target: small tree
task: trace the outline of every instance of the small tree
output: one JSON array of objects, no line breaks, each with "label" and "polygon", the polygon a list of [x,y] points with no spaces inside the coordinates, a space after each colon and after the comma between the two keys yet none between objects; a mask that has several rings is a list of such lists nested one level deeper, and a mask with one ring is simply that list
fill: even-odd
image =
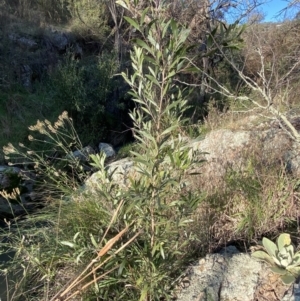
[{"label": "small tree", "polygon": [[[181,268],[183,260],[189,260],[183,251],[193,235],[187,232],[184,238],[184,230],[191,221],[190,215],[197,205],[200,199],[199,195],[190,193],[188,183],[184,180],[184,176],[192,167],[196,159],[186,142],[178,133],[178,129],[183,121],[182,115],[187,106],[187,101],[184,96],[187,91],[181,89],[174,79],[190,65],[185,58],[187,50],[186,41],[190,30],[181,27],[173,20],[165,20],[162,13],[164,8],[162,4],[152,9],[146,9],[141,12],[139,19],[125,18],[144,39],[136,39],[131,55],[133,75],[122,73],[123,77],[130,86],[133,99],[137,106],[130,115],[134,123],[134,133],[144,154],[134,153],[134,160],[138,176],[131,179],[130,186],[122,196],[125,201],[124,210],[124,217],[126,224],[131,224],[134,220],[134,228],[144,230],[134,243],[134,247],[121,254],[119,259],[124,267],[123,274],[127,289],[123,294],[130,295],[130,288],[138,294],[140,300],[156,300],[162,297],[169,297],[171,286],[171,280]],[[128,1],[118,1],[117,3],[128,9]],[[147,14],[151,16],[152,22],[146,23]]]}]

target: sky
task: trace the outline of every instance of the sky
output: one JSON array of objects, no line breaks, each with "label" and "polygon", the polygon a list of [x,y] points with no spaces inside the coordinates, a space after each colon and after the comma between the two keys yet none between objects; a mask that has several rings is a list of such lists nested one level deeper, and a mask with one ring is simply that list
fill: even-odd
[{"label": "sky", "polygon": [[[293,19],[298,11],[300,11],[300,4],[300,0],[257,0],[256,3],[264,3],[257,6],[252,13],[255,16],[256,13],[264,15],[264,19],[260,22],[281,22],[288,19]],[[233,22],[242,15],[240,14],[250,8],[249,4],[247,4],[248,0],[242,0],[240,1],[236,1],[241,3],[241,5],[237,5],[234,9],[228,11],[227,15],[224,16],[228,22]],[[294,5],[284,12],[278,15],[281,11],[289,6],[289,3],[297,2],[299,5]],[[250,0],[249,3],[254,4],[256,1]],[[248,20],[243,20],[246,21]]]},{"label": "sky", "polygon": [[276,17],[276,13],[277,14],[288,5],[289,2],[288,1],[278,0],[271,0],[267,2],[264,5],[260,6],[259,10],[262,10],[265,15],[264,23],[265,22],[276,22],[278,19],[278,17]]}]

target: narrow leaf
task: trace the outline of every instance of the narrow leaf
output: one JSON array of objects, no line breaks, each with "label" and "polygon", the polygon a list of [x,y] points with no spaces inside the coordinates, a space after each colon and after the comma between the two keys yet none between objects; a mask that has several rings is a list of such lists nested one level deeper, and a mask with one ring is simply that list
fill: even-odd
[{"label": "narrow leaf", "polygon": [[156,78],[149,74],[144,75],[153,83],[159,87],[160,87],[160,85]]},{"label": "narrow leaf", "polygon": [[147,11],[148,13],[149,7],[147,7],[147,8],[143,10],[140,21],[140,25],[141,27],[144,23],[145,18]]},{"label": "narrow leaf", "polygon": [[124,18],[126,21],[140,32],[141,31],[140,28],[139,24],[134,20],[131,18],[127,16],[124,16]]},{"label": "narrow leaf", "polygon": [[162,33],[162,38],[164,38],[169,27],[171,20],[169,20],[164,26]]},{"label": "narrow leaf", "polygon": [[73,249],[75,248],[76,244],[73,243],[68,241],[61,241],[60,243],[63,245],[67,246]]},{"label": "narrow leaf", "polygon": [[152,54],[152,49],[143,41],[139,39],[136,39],[135,42],[136,44],[145,49],[150,53]]},{"label": "narrow leaf", "polygon": [[161,136],[163,136],[171,132],[178,127],[178,125],[174,125],[168,128],[162,132]]},{"label": "narrow leaf", "polygon": [[90,237],[91,241],[95,248],[98,248],[98,245],[93,235],[93,234],[90,233]]},{"label": "narrow leaf", "polygon": [[178,29],[177,22],[173,19],[171,19],[171,23],[170,23],[172,31],[173,36],[176,38],[178,35]]},{"label": "narrow leaf", "polygon": [[125,8],[126,9],[128,9],[128,5],[122,0],[117,0],[116,3],[121,6]]},{"label": "narrow leaf", "polygon": [[300,267],[298,266],[289,266],[285,269],[288,271],[292,274],[297,277],[300,275]]}]

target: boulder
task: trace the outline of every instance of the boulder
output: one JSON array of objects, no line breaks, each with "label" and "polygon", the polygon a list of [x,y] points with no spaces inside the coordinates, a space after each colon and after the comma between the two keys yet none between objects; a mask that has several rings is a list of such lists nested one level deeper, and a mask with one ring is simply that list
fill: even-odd
[{"label": "boulder", "polygon": [[[229,168],[233,170],[237,170],[241,171],[248,163],[247,157],[248,159],[254,153],[259,156],[263,162],[269,162],[273,160],[274,162],[283,161],[287,165],[292,164],[293,168],[293,172],[297,172],[297,156],[288,155],[292,146],[291,139],[287,136],[285,132],[279,129],[274,129],[273,128],[266,130],[235,130],[223,129],[212,131],[202,140],[194,142],[191,142],[191,146],[194,151],[199,151],[202,156],[206,161],[206,163],[200,167],[202,175],[209,180],[212,179],[223,178]],[[290,160],[294,157],[294,161]]]},{"label": "boulder", "polygon": [[[58,30],[52,27],[48,27],[38,36],[32,36],[28,34],[18,34],[12,33],[8,35],[8,39],[11,41],[14,51],[13,50],[12,70],[18,81],[26,88],[30,90],[34,81],[39,80],[47,73],[50,73],[56,66],[59,61],[59,57],[67,52],[71,53],[73,58],[80,59],[83,54],[83,49],[76,41],[74,35],[67,31]],[[26,59],[26,64],[24,61],[24,56]]]},{"label": "boulder", "polygon": [[[134,170],[133,161],[127,158],[124,158],[124,159],[117,161],[107,165],[107,171],[109,176],[111,176],[111,180],[112,180],[110,184],[116,184],[120,186],[121,187],[126,187],[129,185],[128,180],[129,175],[134,177]],[[94,173],[86,180],[85,185],[86,189],[88,189],[88,191],[93,193],[93,192],[97,191],[101,177],[100,176],[100,171]]]},{"label": "boulder", "polygon": [[91,146],[87,146],[87,147],[82,148],[84,149],[74,151],[73,153],[67,156],[67,158],[69,158],[74,157],[78,159],[82,162],[87,162],[89,159],[89,155],[94,154],[95,154],[95,152],[93,148]]},{"label": "boulder", "polygon": [[286,167],[288,172],[298,177],[300,176],[300,145],[296,142],[294,142],[292,146],[284,155],[284,162],[286,162]]},{"label": "boulder", "polygon": [[48,35],[51,41],[51,43],[57,50],[61,51],[66,50],[67,46],[70,46],[74,39],[73,38],[70,33],[61,31],[56,29],[56,28],[50,26],[48,29],[49,30]]},{"label": "boulder", "polygon": [[[215,130],[207,134],[205,138],[201,140],[189,141],[191,149],[200,153],[200,157],[205,160],[205,163],[199,167],[199,171],[203,180],[207,181],[219,179],[222,181],[228,169],[242,171],[249,163],[247,159],[254,152],[258,153],[263,163],[272,161],[278,165],[278,161],[283,161],[289,171],[296,175],[300,175],[300,160],[298,155],[300,151],[299,146],[291,141],[284,131],[279,128],[259,129],[255,128],[252,130],[237,130],[223,129]],[[127,185],[129,175],[137,174],[133,167],[133,162],[129,159],[122,159],[108,165],[109,172],[116,170],[113,176],[113,180],[122,185]],[[111,145],[104,143],[99,143],[99,150],[105,152],[108,157],[113,157],[116,153]]]},{"label": "boulder", "polygon": [[100,152],[104,152],[107,158],[113,157],[117,154],[116,153],[113,147],[112,146],[112,145],[105,143],[99,143],[99,147],[98,147]]},{"label": "boulder", "polygon": [[284,285],[279,276],[272,273],[267,264],[251,257],[250,254],[239,252],[234,246],[230,246],[215,254],[209,254],[204,258],[200,259],[196,264],[189,269],[186,276],[177,287],[177,301],[208,301],[206,300],[220,301],[300,301],[299,295],[299,285],[295,283],[294,285],[288,286]]}]

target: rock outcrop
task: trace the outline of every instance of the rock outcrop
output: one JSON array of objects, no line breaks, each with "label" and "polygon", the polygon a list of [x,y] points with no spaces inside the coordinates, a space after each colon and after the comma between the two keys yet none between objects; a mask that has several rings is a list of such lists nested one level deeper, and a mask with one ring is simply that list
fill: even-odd
[{"label": "rock outcrop", "polygon": [[[83,50],[71,33],[57,30],[50,27],[44,30],[43,34],[36,36],[23,34],[18,34],[12,33],[8,35],[8,39],[12,44],[13,51],[20,54],[18,55],[14,55],[15,59],[11,63],[11,67],[16,78],[24,87],[30,89],[34,81],[42,78],[47,73],[51,72],[57,64],[61,55],[69,51],[75,59],[81,58],[83,54]],[[26,63],[24,63],[24,56],[26,56]]]},{"label": "rock outcrop", "polygon": [[186,288],[178,288],[177,301],[275,301],[300,301],[300,291],[299,284],[296,283],[290,286],[285,286],[282,282],[278,275],[272,273],[266,263],[258,261],[250,256],[250,254],[240,253],[234,246],[230,246],[215,254],[209,254],[204,258],[200,259],[195,265],[190,268],[186,276],[183,280],[183,286]]},{"label": "rock outcrop", "polygon": [[[191,149],[199,152],[201,157],[206,161],[199,169],[201,176],[208,180],[222,178],[228,169],[237,170],[243,169],[248,163],[246,159],[250,157],[254,152],[259,152],[259,156],[263,162],[274,160],[276,164],[280,164],[278,160],[285,164],[287,171],[296,175],[300,174],[299,146],[289,138],[284,131],[272,127],[271,129],[263,130],[256,129],[252,130],[237,130],[221,129],[210,132],[204,139],[190,142]],[[122,159],[108,165],[109,172],[114,171],[113,180],[117,182],[125,185],[129,176],[135,174],[133,163],[130,159]],[[114,156],[114,152],[110,152],[108,147],[106,153]]]}]

